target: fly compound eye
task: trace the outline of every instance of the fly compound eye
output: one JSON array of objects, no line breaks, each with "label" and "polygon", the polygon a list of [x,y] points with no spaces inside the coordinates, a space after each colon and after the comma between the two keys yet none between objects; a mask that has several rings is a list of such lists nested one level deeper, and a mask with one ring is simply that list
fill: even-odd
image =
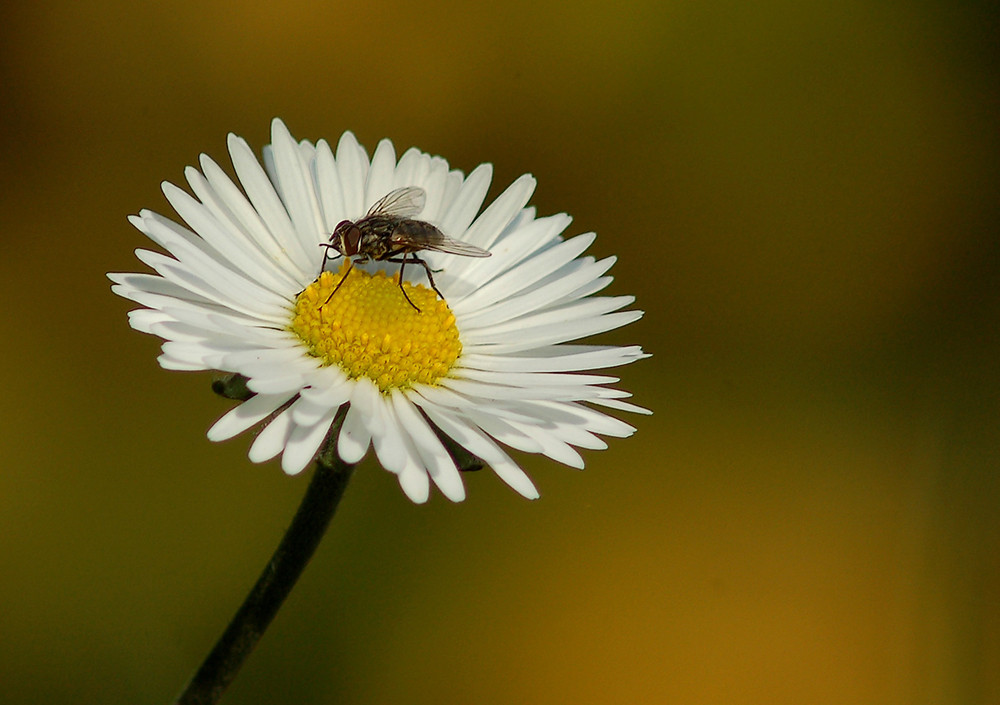
[{"label": "fly compound eye", "polygon": [[345,253],[354,255],[360,252],[360,244],[362,233],[361,229],[354,223],[349,223],[349,227],[346,228],[346,232],[342,236],[344,241],[345,249]]},{"label": "fly compound eye", "polygon": [[349,220],[342,220],[336,227],[330,237],[330,245],[335,249],[342,254],[346,254],[345,249],[345,239],[349,230],[354,227],[354,223]]}]

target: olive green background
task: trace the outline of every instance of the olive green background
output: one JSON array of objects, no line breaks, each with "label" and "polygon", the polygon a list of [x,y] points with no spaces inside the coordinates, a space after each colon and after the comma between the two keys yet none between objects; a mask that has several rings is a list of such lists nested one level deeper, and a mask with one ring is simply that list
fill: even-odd
[{"label": "olive green background", "polygon": [[540,180],[533,202],[542,215],[565,210],[576,218],[568,233],[598,231],[592,255],[618,255],[612,294],[635,294],[645,319],[601,341],[642,345],[653,357],[620,371],[621,384],[656,415],[630,419],[639,433],[586,456],[584,473],[521,455],[543,498],[526,502],[486,471],[466,477],[469,499],[455,506],[436,493],[426,507],[409,504],[388,472],[364,464],[314,561],[224,703],[1000,703],[1000,336],[997,28],[988,2],[542,2],[468,3],[8,3],[0,27],[2,107],[0,313],[0,703],[169,703],[206,653],[275,547],[308,482],[247,461],[248,436],[215,446],[203,434],[228,405],[209,392],[209,375],[163,372],[155,362],[159,342],[127,328],[129,303],[111,295],[104,272],[142,269],[130,252],[147,243],[124,219],[144,206],[168,213],[158,182],[177,182],[202,150],[226,165],[225,134],[234,130],[259,150],[276,115],[300,138],[334,140],[348,128],[371,150],[382,136],[438,154],[466,172],[485,160],[496,164],[494,195],[524,171]]}]

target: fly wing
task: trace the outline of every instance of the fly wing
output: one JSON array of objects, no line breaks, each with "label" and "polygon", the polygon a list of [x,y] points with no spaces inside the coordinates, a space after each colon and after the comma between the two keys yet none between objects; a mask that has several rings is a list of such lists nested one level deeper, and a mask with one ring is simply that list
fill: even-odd
[{"label": "fly wing", "polygon": [[464,256],[477,257],[487,257],[491,256],[491,252],[483,249],[471,244],[453,239],[444,235],[438,231],[421,241],[422,249]]},{"label": "fly wing", "polygon": [[400,218],[412,218],[423,210],[426,200],[426,193],[422,188],[413,186],[394,189],[377,201],[369,210],[366,217],[379,216],[386,216]]},{"label": "fly wing", "polygon": [[442,233],[437,227],[424,221],[405,219],[396,223],[391,236],[391,241],[398,249],[412,251],[427,250],[472,257],[485,257],[492,256],[490,252],[468,243],[452,239]]}]

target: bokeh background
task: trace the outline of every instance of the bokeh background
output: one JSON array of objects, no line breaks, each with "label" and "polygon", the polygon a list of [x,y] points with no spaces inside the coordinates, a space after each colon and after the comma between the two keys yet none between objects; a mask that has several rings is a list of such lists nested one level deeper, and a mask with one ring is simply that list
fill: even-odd
[{"label": "bokeh background", "polygon": [[497,167],[492,196],[523,171],[536,174],[538,212],[574,214],[570,233],[598,231],[592,255],[618,255],[612,294],[635,294],[645,319],[601,341],[642,345],[655,356],[620,372],[623,385],[656,415],[632,420],[639,433],[588,457],[584,473],[520,455],[543,494],[537,503],[521,499],[487,471],[466,477],[469,500],[412,506],[389,475],[372,464],[360,469],[321,549],[224,703],[1000,703],[1000,336],[997,28],[991,3],[764,0],[645,2],[148,3],[6,3],[0,24],[0,200],[0,385],[0,703],[167,703],[213,644],[277,543],[307,484],[246,460],[247,437],[213,446],[203,433],[229,405],[209,392],[209,377],[161,371],[155,361],[159,342],[127,328],[128,302],[111,296],[104,272],[140,269],[131,251],[146,244],[124,218],[144,207],[169,211],[158,187],[206,152],[226,164],[225,135],[232,130],[261,148],[276,115],[300,138],[333,140],[349,128],[371,149],[383,136],[439,154],[466,172],[485,160]]}]

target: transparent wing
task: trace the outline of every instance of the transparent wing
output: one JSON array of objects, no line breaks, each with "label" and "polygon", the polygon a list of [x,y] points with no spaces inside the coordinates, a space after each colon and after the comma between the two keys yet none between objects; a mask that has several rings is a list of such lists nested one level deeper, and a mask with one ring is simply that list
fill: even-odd
[{"label": "transparent wing", "polygon": [[491,252],[470,244],[447,237],[442,234],[439,238],[432,238],[431,242],[424,245],[424,249],[465,256],[476,257],[487,257],[491,256]]},{"label": "transparent wing", "polygon": [[473,257],[487,257],[492,256],[490,252],[474,245],[450,238],[428,223],[410,220],[399,223],[393,233],[392,240],[396,243],[419,249]]},{"label": "transparent wing", "polygon": [[426,200],[425,191],[419,187],[411,186],[393,190],[377,201],[368,211],[367,216],[389,216],[403,218],[412,218],[423,210]]}]

